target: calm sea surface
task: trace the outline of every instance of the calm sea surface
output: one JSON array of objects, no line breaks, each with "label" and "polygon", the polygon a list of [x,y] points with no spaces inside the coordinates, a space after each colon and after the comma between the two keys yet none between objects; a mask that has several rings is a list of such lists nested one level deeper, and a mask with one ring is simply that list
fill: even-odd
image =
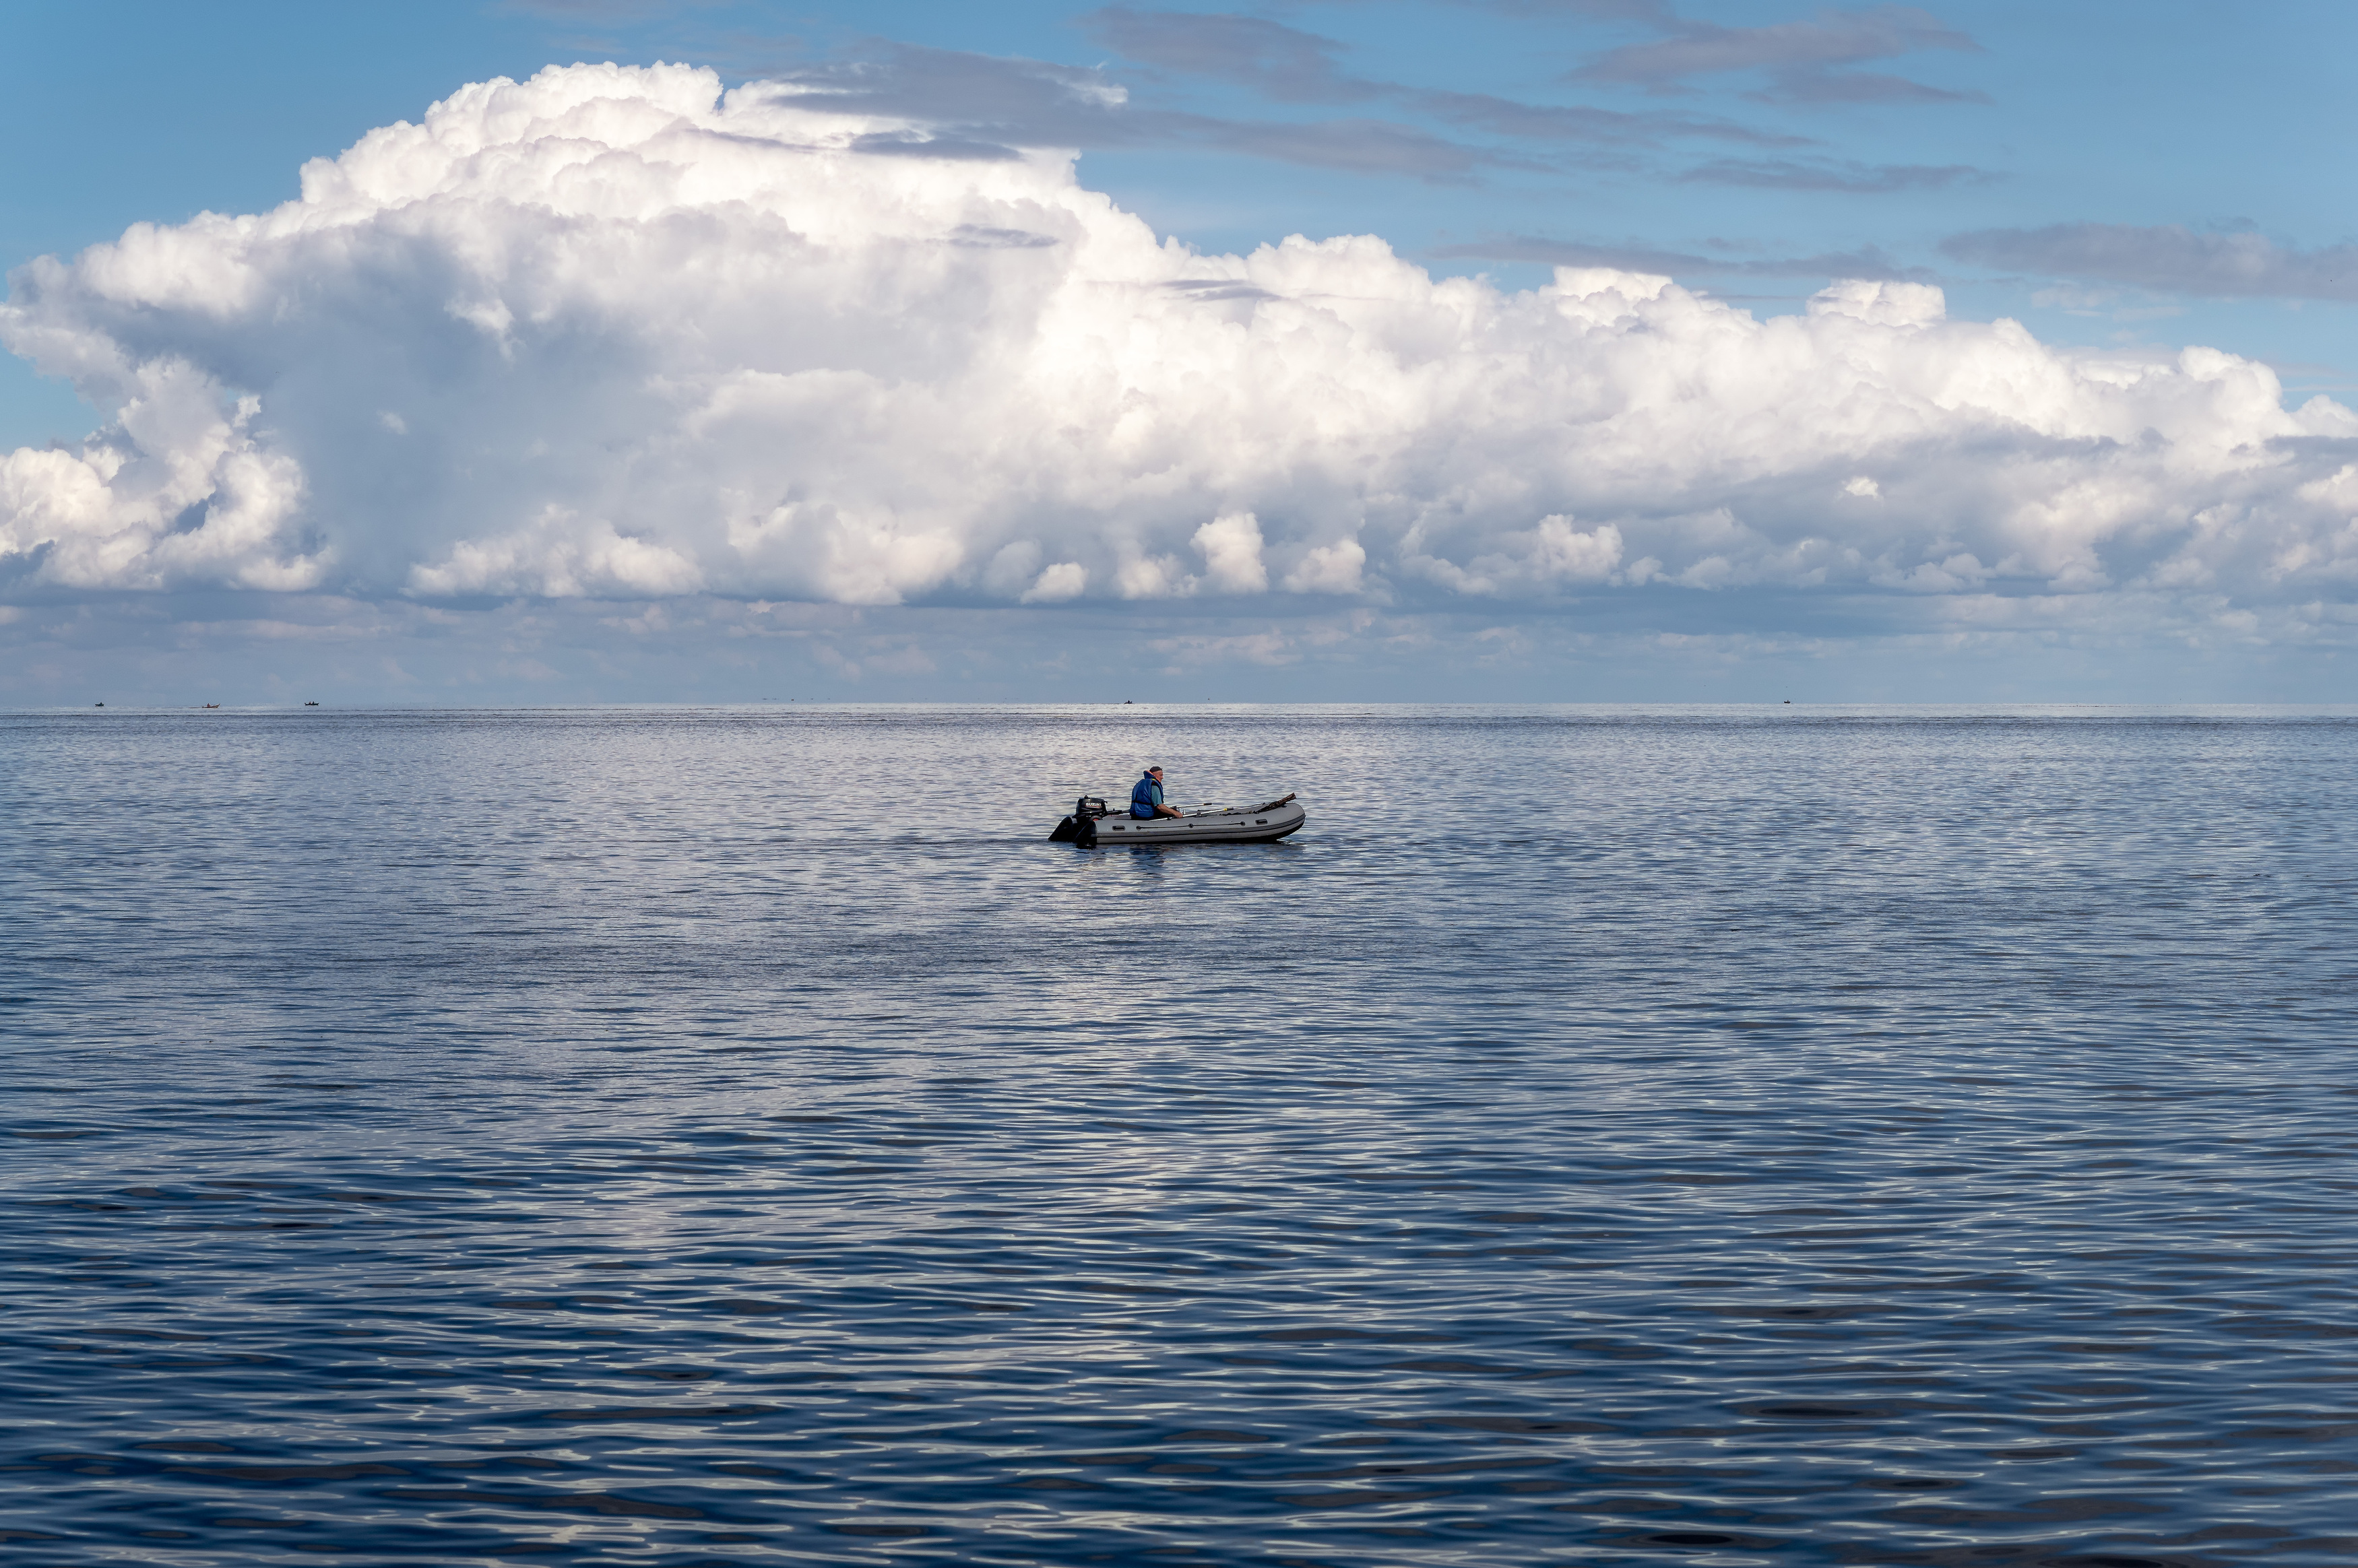
[{"label": "calm sea surface", "polygon": [[[2266,711],[1306,708],[765,708],[0,715],[0,1556],[11,1564],[1495,1564],[2349,1565],[2358,1541],[2358,718]],[[1081,789],[1118,797],[1145,762],[1166,765],[1174,800],[1303,795],[1309,827],[1283,845],[1081,851],[1044,837]]]}]

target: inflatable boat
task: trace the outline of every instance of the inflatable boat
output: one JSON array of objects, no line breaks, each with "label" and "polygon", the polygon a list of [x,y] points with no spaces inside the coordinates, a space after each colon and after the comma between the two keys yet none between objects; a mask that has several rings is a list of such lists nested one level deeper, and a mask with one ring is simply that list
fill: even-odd
[{"label": "inflatable boat", "polygon": [[1291,795],[1255,807],[1208,807],[1177,817],[1131,818],[1124,808],[1109,809],[1101,797],[1082,797],[1051,834],[1051,841],[1074,843],[1085,848],[1102,846],[1270,842],[1282,838],[1303,827],[1306,816],[1304,808]]}]

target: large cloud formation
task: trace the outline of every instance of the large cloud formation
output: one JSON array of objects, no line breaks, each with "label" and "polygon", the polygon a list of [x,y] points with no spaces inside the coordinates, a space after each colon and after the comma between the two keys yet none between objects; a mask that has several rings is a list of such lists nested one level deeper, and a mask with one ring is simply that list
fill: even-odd
[{"label": "large cloud formation", "polygon": [[1071,157],[933,139],[921,123],[841,113],[822,86],[721,83],[700,69],[579,66],[474,86],[303,171],[302,196],[269,213],[139,227],[67,263],[43,258],[16,272],[0,339],[115,414],[83,447],[0,457],[0,573],[24,591],[232,587],[425,598],[715,595],[886,604],[1346,596],[1391,604],[1598,593],[1650,583],[2025,597],[2115,589],[2214,607],[2340,600],[2358,573],[2358,416],[2322,397],[2289,413],[2267,368],[2213,350],[2105,356],[2045,347],[2017,324],[1949,321],[1937,288],[1894,280],[1834,283],[1801,315],[1765,319],[1640,273],[1567,267],[1530,293],[1430,276],[1371,237],[1290,241],[1242,256],[1196,254],[1077,183]]}]

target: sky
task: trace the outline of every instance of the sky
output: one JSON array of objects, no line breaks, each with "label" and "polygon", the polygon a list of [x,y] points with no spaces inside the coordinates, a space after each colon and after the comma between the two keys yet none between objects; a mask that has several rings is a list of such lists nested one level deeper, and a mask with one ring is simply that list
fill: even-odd
[{"label": "sky", "polygon": [[2353,13],[2326,4],[1855,6],[1571,0],[1150,6],[430,1],[404,7],[18,2],[6,18],[20,71],[0,117],[0,705],[685,700],[2349,701],[2358,620],[2358,225],[2349,218]]}]

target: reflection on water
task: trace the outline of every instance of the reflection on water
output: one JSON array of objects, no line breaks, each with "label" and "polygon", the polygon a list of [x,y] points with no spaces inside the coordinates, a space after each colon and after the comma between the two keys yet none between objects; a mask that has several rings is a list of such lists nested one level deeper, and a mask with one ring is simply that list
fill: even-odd
[{"label": "reflection on water", "polygon": [[[1773,711],[961,709],[16,716],[0,719],[0,1033],[7,1055],[5,1541],[22,1563],[1520,1563],[2322,1564],[2358,1561],[2352,949],[2358,725],[2335,716]],[[1310,827],[1282,845],[1085,851],[1044,841],[1059,811],[1155,760],[1180,797],[1303,791]]]}]

